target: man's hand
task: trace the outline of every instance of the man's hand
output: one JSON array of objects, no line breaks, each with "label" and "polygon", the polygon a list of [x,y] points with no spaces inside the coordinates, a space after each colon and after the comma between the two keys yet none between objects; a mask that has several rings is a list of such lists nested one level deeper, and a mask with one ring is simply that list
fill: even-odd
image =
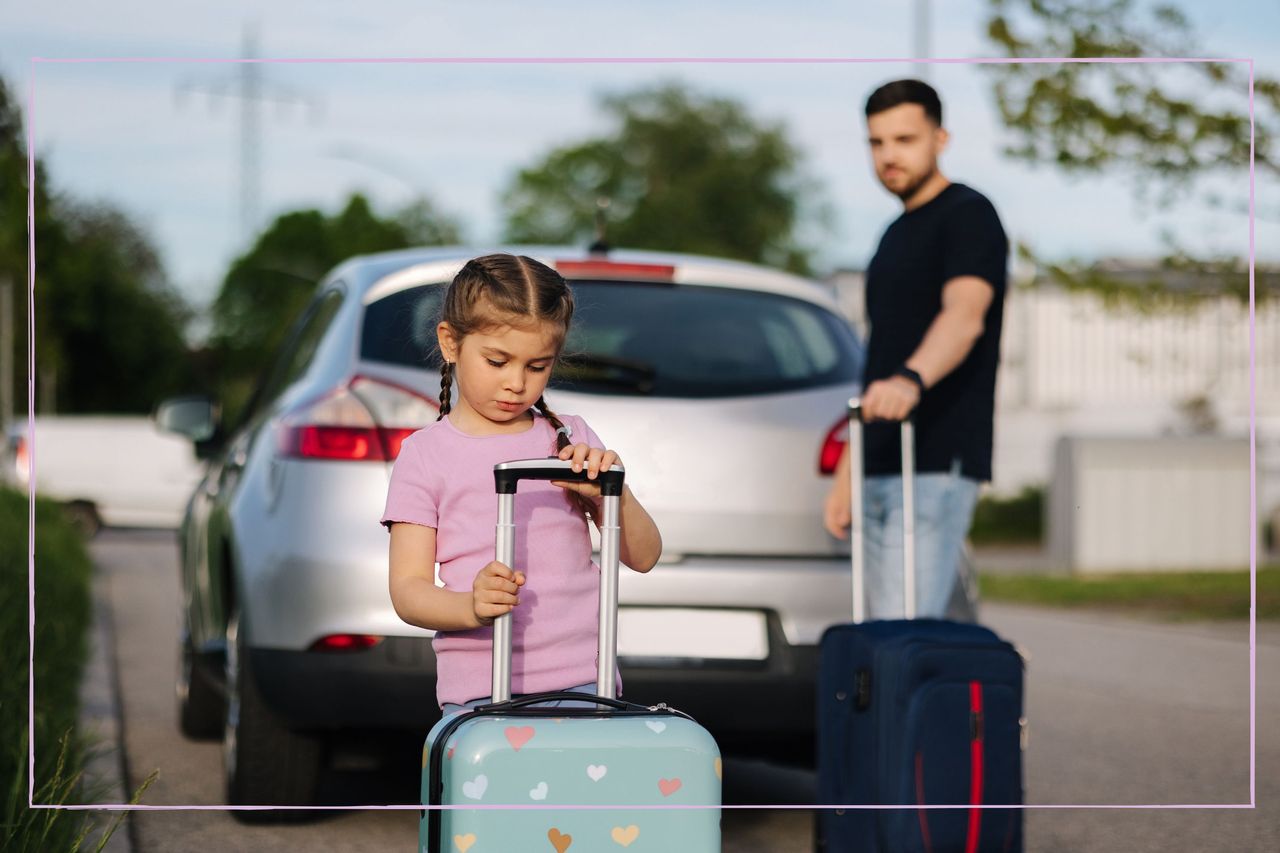
[{"label": "man's hand", "polygon": [[851,500],[849,479],[847,475],[843,478],[837,476],[833,482],[824,505],[824,526],[831,535],[839,539],[844,539],[848,537],[847,529],[851,523]]},{"label": "man's hand", "polygon": [[892,376],[870,383],[861,397],[862,414],[865,421],[883,420],[888,421],[903,421],[920,401],[920,389],[914,382],[904,376]]}]

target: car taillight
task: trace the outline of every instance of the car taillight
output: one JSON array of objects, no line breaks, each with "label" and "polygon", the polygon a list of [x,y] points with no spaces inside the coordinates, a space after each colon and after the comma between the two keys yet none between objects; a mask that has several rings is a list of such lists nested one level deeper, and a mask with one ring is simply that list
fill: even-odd
[{"label": "car taillight", "polygon": [[346,385],[320,399],[292,412],[283,419],[279,433],[279,448],[282,455],[294,458],[355,461],[388,461],[396,459],[405,438],[434,419],[439,408],[434,401],[408,389],[379,380],[357,375]]},{"label": "car taillight", "polygon": [[322,637],[314,642],[308,650],[312,651],[329,652],[356,651],[371,648],[382,641],[384,637],[373,635],[351,634],[333,634]]},{"label": "car taillight", "polygon": [[30,473],[30,462],[25,439],[24,437],[18,436],[15,442],[15,453],[14,462],[17,479],[22,488],[26,488],[28,484]]},{"label": "car taillight", "polygon": [[834,474],[840,458],[848,442],[848,422],[846,418],[842,418],[827,432],[822,445],[819,457],[819,474],[826,476]]}]

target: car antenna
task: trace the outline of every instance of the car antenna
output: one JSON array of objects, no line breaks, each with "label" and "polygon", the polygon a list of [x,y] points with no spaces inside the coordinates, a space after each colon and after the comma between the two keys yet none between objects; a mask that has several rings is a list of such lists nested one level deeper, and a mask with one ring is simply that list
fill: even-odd
[{"label": "car antenna", "polygon": [[599,196],[596,201],[595,222],[595,238],[588,248],[589,254],[607,254],[610,248],[606,238],[607,221],[606,212],[610,205],[610,199],[606,196]]}]

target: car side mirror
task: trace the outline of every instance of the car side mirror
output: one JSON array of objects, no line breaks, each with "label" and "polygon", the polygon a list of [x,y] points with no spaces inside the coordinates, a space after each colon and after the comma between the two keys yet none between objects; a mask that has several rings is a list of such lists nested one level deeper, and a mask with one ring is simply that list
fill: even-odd
[{"label": "car side mirror", "polygon": [[206,442],[215,435],[219,424],[219,406],[207,397],[195,395],[171,398],[162,401],[155,410],[153,418],[159,430],[185,436],[197,444]]}]

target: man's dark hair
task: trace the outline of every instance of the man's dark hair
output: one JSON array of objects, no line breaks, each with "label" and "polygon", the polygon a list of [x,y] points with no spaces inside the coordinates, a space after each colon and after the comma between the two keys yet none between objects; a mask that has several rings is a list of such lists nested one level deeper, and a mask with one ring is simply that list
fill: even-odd
[{"label": "man's dark hair", "polygon": [[873,115],[903,104],[918,104],[924,109],[926,116],[938,126],[942,126],[942,106],[938,93],[928,83],[915,79],[901,79],[884,84],[875,90],[868,98],[865,109],[867,119]]}]

